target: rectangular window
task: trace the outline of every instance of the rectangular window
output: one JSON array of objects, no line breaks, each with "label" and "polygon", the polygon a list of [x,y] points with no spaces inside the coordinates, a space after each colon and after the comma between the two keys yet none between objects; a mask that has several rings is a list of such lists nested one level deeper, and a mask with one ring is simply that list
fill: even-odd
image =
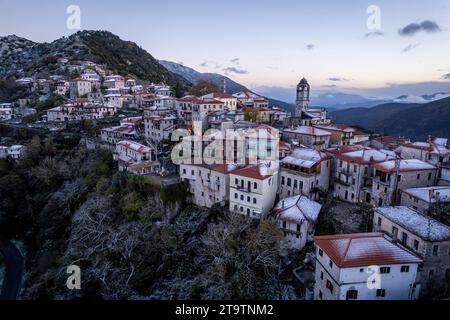
[{"label": "rectangular window", "polygon": [[333,268],[333,263],[330,259],[329,264],[330,268]]},{"label": "rectangular window", "polygon": [[433,256],[438,256],[439,245],[438,247],[438,245],[434,245],[433,248]]},{"label": "rectangular window", "polygon": [[381,267],[380,270],[380,274],[389,274],[391,270],[391,268],[389,267]]},{"label": "rectangular window", "polygon": [[380,228],[382,224],[382,218],[379,217],[378,219],[378,223],[377,223]]},{"label": "rectangular window", "polygon": [[419,247],[419,241],[418,240],[414,240],[414,249],[417,251]]},{"label": "rectangular window", "polygon": [[319,254],[319,256],[323,257],[323,250],[319,248],[318,252]]},{"label": "rectangular window", "polygon": [[408,273],[410,268],[409,266],[401,266],[401,273]]},{"label": "rectangular window", "polygon": [[326,283],[326,288],[330,290],[330,293],[333,293],[333,289],[334,289],[332,284],[328,279]]},{"label": "rectangular window", "polygon": [[321,272],[320,277],[321,280],[323,280],[324,276],[324,274],[325,273]]},{"label": "rectangular window", "polygon": [[384,289],[377,289],[376,296],[379,297],[385,297],[386,293],[386,290]]},{"label": "rectangular window", "polygon": [[358,291],[356,290],[348,290],[346,296],[346,300],[357,300],[358,296]]}]

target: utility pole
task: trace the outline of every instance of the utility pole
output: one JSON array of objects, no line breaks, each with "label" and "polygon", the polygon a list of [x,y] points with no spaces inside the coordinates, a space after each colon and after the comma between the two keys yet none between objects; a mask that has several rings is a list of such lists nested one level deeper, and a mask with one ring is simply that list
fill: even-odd
[{"label": "utility pole", "polygon": [[401,161],[399,156],[397,155],[396,154],[395,167],[395,178],[393,192],[394,193],[392,198],[391,200],[391,204],[393,207],[396,203],[397,202],[398,182],[400,171],[400,163]]}]

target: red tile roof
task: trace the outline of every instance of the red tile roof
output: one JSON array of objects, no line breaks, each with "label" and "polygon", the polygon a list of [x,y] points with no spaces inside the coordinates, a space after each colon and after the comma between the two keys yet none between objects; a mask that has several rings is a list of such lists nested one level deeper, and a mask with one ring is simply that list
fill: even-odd
[{"label": "red tile roof", "polygon": [[395,264],[400,264],[421,263],[422,260],[398,244],[393,242],[382,233],[364,233],[362,234],[352,234],[342,235],[322,236],[314,237],[315,244],[320,247],[337,266],[341,268],[349,268],[376,265],[381,266]]},{"label": "red tile roof", "polygon": [[261,175],[260,169],[259,166],[255,165],[254,166],[250,166],[240,169],[235,170],[232,174],[259,180],[264,180],[272,176],[268,175]]}]

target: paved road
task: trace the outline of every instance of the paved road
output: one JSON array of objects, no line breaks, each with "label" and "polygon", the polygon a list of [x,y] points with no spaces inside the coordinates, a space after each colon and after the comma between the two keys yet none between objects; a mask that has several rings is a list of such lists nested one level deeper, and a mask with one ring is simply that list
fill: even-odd
[{"label": "paved road", "polygon": [[6,268],[5,273],[3,284],[0,295],[0,300],[16,300],[18,296],[20,289],[22,281],[23,271],[23,258],[19,250],[15,246],[14,244],[9,241],[4,241],[0,240],[0,254],[2,254],[4,258]]}]

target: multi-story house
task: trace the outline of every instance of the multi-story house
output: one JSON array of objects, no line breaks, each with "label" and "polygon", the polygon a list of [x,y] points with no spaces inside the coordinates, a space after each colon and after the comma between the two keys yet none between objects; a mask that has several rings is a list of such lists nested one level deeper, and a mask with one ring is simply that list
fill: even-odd
[{"label": "multi-story house", "polygon": [[434,165],[417,159],[410,160],[395,160],[374,164],[374,175],[371,193],[371,203],[376,206],[388,206],[398,204],[400,201],[400,190],[405,189],[423,187],[428,187],[436,185],[437,169]]},{"label": "multi-story house", "polygon": [[172,116],[146,116],[144,119],[145,133],[145,137],[153,141],[160,142],[170,139],[170,135],[176,128],[176,117]]},{"label": "multi-story house", "polygon": [[245,90],[238,93],[234,94],[233,93],[233,97],[237,98],[241,106],[252,108],[266,108],[270,107],[268,101],[264,98],[254,93],[247,90]]},{"label": "multi-story house", "polygon": [[306,243],[313,240],[316,225],[321,208],[322,207],[319,203],[315,202],[304,196],[299,195],[281,200],[274,208],[274,213],[276,217],[278,225],[284,236],[283,245],[291,249],[297,250],[301,250],[305,247]]},{"label": "multi-story house", "polygon": [[109,128],[105,128],[101,130],[101,140],[104,142],[115,145],[117,143],[124,140],[132,140],[137,139],[138,135],[138,134],[136,130],[133,126],[124,125],[120,125],[122,126],[118,126]]},{"label": "multi-story house", "polygon": [[14,116],[13,109],[11,104],[4,104],[0,105],[0,120],[9,120],[13,118]]},{"label": "multi-story house", "polygon": [[4,146],[0,146],[0,159],[5,159],[9,158],[10,159],[17,160],[21,158],[25,155],[26,149],[26,147],[22,145],[15,145],[8,147]]},{"label": "multi-story house", "polygon": [[373,165],[377,163],[383,162],[394,159],[396,155],[388,151],[383,151],[367,148],[363,148],[360,150],[344,153],[337,152],[334,156],[334,187],[333,196],[338,199],[353,203],[357,203],[364,202],[371,203],[370,192],[372,184],[373,170]]},{"label": "multi-story house", "polygon": [[417,299],[420,292],[420,286],[417,286],[416,280],[418,267],[422,260],[417,256],[402,246],[394,242],[386,235],[382,233],[335,235],[314,237],[316,248],[316,263],[314,296],[315,300],[410,300]]},{"label": "multi-story house", "polygon": [[83,97],[92,92],[92,85],[91,81],[87,80],[84,80],[80,78],[70,81],[70,98],[73,99],[79,98]]},{"label": "multi-story house", "polygon": [[229,200],[230,184],[230,173],[234,171],[237,167],[234,165],[219,164],[221,165],[188,165],[182,164],[180,167],[180,178],[184,181],[188,181],[190,185],[190,192],[192,195],[192,201],[197,206],[210,208],[215,204],[224,202]]},{"label": "multi-story house", "polygon": [[396,242],[400,243],[416,254],[424,261],[420,267],[417,279],[421,284],[423,288],[432,282],[437,283],[450,283],[450,227],[416,211],[406,207],[384,207],[375,209],[373,224],[374,231],[384,232],[392,238]]},{"label": "multi-story house", "polygon": [[400,147],[406,144],[407,144],[411,143],[410,139],[403,137],[383,136],[379,136],[381,137],[375,137],[370,140],[370,146],[376,149],[382,149],[394,151],[396,150],[400,150]]},{"label": "multi-story house", "polygon": [[153,148],[131,141],[126,140],[116,143],[116,149],[114,155],[114,160],[119,161],[119,171],[128,171],[128,168],[133,165],[145,162],[152,162],[156,161],[156,152]]},{"label": "multi-story house", "polygon": [[125,81],[123,77],[119,75],[108,75],[110,76],[106,76],[104,81],[103,84],[107,89],[114,88],[123,88],[125,85]]},{"label": "multi-story house", "polygon": [[274,205],[278,186],[278,168],[276,162],[260,162],[260,165],[250,165],[243,168],[237,169],[230,174],[230,211],[239,213],[255,219],[259,219],[263,218],[270,212]]},{"label": "multi-story house", "polygon": [[322,150],[328,148],[330,143],[331,134],[329,131],[323,130],[310,126],[301,126],[296,128],[288,129],[283,130],[283,140],[289,142],[300,144],[313,149]]},{"label": "multi-story house", "polygon": [[298,195],[304,195],[310,198],[314,199],[318,198],[320,191],[327,192],[330,185],[330,175],[332,164],[331,158],[323,152],[306,148],[297,148],[292,151],[292,153],[280,161],[281,170],[280,175],[279,195],[281,199]]},{"label": "multi-story house", "polygon": [[237,109],[238,99],[229,94],[218,92],[214,92],[216,93],[211,93],[201,97],[201,99],[211,99],[219,101],[221,101],[226,109],[230,111],[234,111]]},{"label": "multi-story house", "polygon": [[438,165],[444,163],[450,162],[450,142],[446,139],[437,138],[429,142],[417,142],[406,144],[401,147],[401,157],[404,159],[416,159],[428,162],[434,165]]},{"label": "multi-story house", "polygon": [[352,144],[354,132],[357,130],[346,125],[340,124],[318,124],[313,127],[327,131],[331,133],[330,141],[332,145],[343,146]]},{"label": "multi-story house", "polygon": [[70,82],[64,80],[60,80],[56,82],[56,87],[54,92],[55,94],[65,96],[70,90]]},{"label": "multi-story house", "polygon": [[422,213],[427,213],[431,209],[437,205],[450,203],[450,186],[434,186],[432,187],[419,188],[415,188],[405,189],[401,190],[401,200],[400,205],[409,207],[413,209]]}]

